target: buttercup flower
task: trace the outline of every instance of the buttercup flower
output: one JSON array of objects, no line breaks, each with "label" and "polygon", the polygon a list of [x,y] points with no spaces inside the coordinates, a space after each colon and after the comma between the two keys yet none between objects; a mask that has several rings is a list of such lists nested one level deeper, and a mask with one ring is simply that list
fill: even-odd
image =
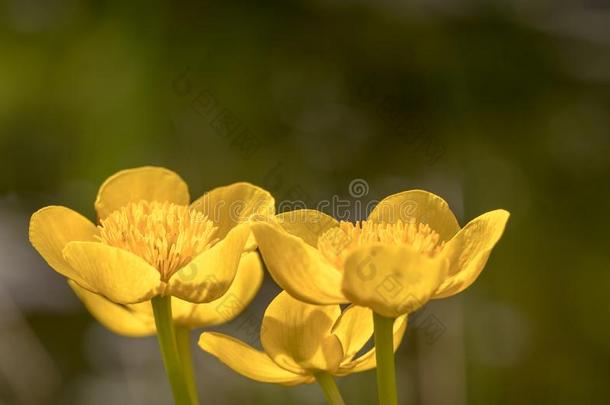
[{"label": "buttercup flower", "polygon": [[[373,318],[370,309],[355,305],[350,306],[342,312],[339,305],[311,305],[295,299],[285,292],[281,292],[270,304],[264,314],[260,332],[262,352],[234,338],[218,333],[206,332],[201,335],[199,342],[200,347],[217,358],[238,373],[256,381],[292,385],[314,382],[319,374],[326,374],[340,376],[375,368],[375,350],[371,349],[360,356],[356,356],[373,335]],[[394,350],[398,347],[407,325],[406,317],[402,316],[394,322]]]},{"label": "buttercup flower", "polygon": [[461,229],[454,215],[442,198],[423,190],[412,190],[389,196],[380,202],[365,221],[356,223],[340,222],[316,210],[300,210],[279,214],[272,220],[262,220],[251,225],[263,258],[271,275],[280,286],[294,297],[313,304],[338,304],[350,302],[370,308],[379,315],[391,318],[412,312],[433,298],[443,298],[459,293],[474,282],[484,267],[493,248],[503,233],[509,214],[506,210],[490,211],[474,219]]},{"label": "buttercup flower", "polygon": [[[250,303],[260,288],[263,278],[263,268],[258,253],[254,251],[243,253],[234,281],[224,295],[217,299],[208,303],[195,304],[173,297],[171,305],[174,324],[179,327],[192,329],[216,325],[228,322],[238,316]],[[135,337],[147,336],[156,334],[156,329],[152,306],[150,301],[134,304],[122,305],[116,304],[101,296],[91,292],[81,287],[73,281],[69,281],[70,285],[92,315],[104,326],[115,333],[126,336]]]},{"label": "buttercup flower", "polygon": [[72,281],[81,297],[92,306],[88,292],[95,293],[117,304],[133,304],[147,301],[156,296],[170,296],[193,303],[205,303],[218,299],[226,293],[235,277],[244,248],[253,248],[247,245],[250,229],[245,220],[252,214],[271,215],[274,211],[274,201],[269,193],[248,183],[237,183],[212,190],[191,204],[187,185],[175,172],[159,167],[142,167],[119,172],[105,181],[100,188],[95,203],[99,221],[98,226],[69,208],[58,206],[45,207],[32,216],[30,224],[30,241],[51,267]]}]

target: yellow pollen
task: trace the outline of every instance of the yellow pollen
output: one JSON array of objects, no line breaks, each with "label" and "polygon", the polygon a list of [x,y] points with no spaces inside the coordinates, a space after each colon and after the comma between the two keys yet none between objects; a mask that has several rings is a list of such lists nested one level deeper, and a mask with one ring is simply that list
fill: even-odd
[{"label": "yellow pollen", "polygon": [[161,273],[161,280],[168,281],[172,274],[187,264],[200,253],[213,245],[218,240],[214,238],[217,229],[212,222],[202,213],[185,206],[167,202],[157,202],[141,201],[136,203],[131,203],[111,213],[108,217],[101,221],[99,239],[103,243],[129,251],[144,259]]},{"label": "yellow pollen", "polygon": [[407,223],[400,221],[393,224],[362,221],[354,223],[341,221],[339,227],[331,228],[320,236],[318,240],[318,248],[327,260],[337,268],[342,268],[346,258],[353,250],[359,247],[380,243],[393,245],[406,244],[411,246],[421,253],[432,257],[439,253],[445,245],[440,240],[439,235],[426,224]]}]

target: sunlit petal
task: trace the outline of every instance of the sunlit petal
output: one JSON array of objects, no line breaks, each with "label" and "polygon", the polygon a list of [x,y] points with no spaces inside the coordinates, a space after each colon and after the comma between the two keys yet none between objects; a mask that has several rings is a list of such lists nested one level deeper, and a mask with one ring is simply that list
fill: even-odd
[{"label": "sunlit petal", "polygon": [[152,314],[148,315],[143,313],[138,313],[131,310],[125,306],[113,303],[100,295],[93,293],[81,287],[73,281],[68,281],[69,285],[74,291],[94,318],[111,331],[120,335],[132,337],[136,337],[152,335],[156,333],[156,328]]},{"label": "sunlit petal", "polygon": [[41,209],[32,215],[29,227],[29,237],[31,242],[34,247],[52,268],[69,279],[75,280],[85,286],[86,282],[80,277],[79,272],[72,268],[64,258],[62,252],[67,243],[73,241],[94,241],[94,235],[97,233],[97,229],[93,223],[78,213],[68,208],[60,206],[50,206]]},{"label": "sunlit petal", "polygon": [[342,277],[341,272],[332,266],[324,259],[319,251],[299,238],[288,233],[278,225],[264,222],[254,222],[252,227],[261,253],[269,272],[278,285],[296,298],[307,302],[321,304],[334,304],[347,302],[341,291],[341,283]]},{"label": "sunlit petal", "polygon": [[[334,374],[340,375],[344,375],[368,370],[376,367],[375,349],[373,348],[355,359],[342,365],[338,371]],[[396,319],[393,326],[393,348],[395,352],[398,349],[403,339],[407,326],[407,315],[403,315]]]},{"label": "sunlit petal", "polygon": [[444,247],[443,254],[450,259],[448,276],[435,293],[433,298],[444,298],[461,292],[475,281],[483,269],[490,255],[493,248],[502,235],[510,214],[504,210],[495,210],[481,215],[470,222]]},{"label": "sunlit petal", "polygon": [[224,238],[230,230],[238,224],[245,222],[251,215],[272,216],[275,212],[275,203],[274,199],[269,192],[261,188],[246,182],[239,182],[230,185],[216,188],[206,193],[194,202],[191,206],[207,215],[209,219],[213,221],[218,228],[216,236],[220,238]]},{"label": "sunlit petal", "polygon": [[171,277],[168,283],[168,293],[184,300],[195,303],[203,303],[212,301],[222,296],[229,288],[236,274],[245,243],[250,233],[249,224],[242,224],[235,227],[219,242],[211,248],[200,254]]},{"label": "sunlit petal", "polygon": [[331,228],[339,226],[339,223],[335,219],[319,211],[310,209],[301,209],[278,214],[275,219],[287,232],[300,238],[313,247],[317,247],[318,239],[324,232]]},{"label": "sunlit petal", "polygon": [[447,261],[444,257],[432,258],[422,254],[408,245],[373,245],[356,250],[346,260],[343,284],[343,292],[353,303],[371,308],[377,313],[387,317],[396,317],[413,311],[426,303],[445,278],[447,271]]},{"label": "sunlit petal", "polygon": [[275,383],[290,385],[313,382],[313,377],[309,375],[304,374],[305,370],[300,370],[300,373],[295,373],[284,369],[279,366],[265,353],[257,350],[234,338],[217,333],[207,332],[201,335],[199,342],[199,346],[205,351],[216,357],[222,362],[238,373],[246,377],[260,382]]},{"label": "sunlit petal", "polygon": [[175,298],[172,299],[173,315],[174,319],[178,324],[193,328],[216,325],[231,321],[245,310],[257,293],[263,280],[263,268],[262,263],[257,252],[243,253],[235,278],[226,293],[219,298],[208,303],[195,304]]},{"label": "sunlit petal", "polygon": [[340,307],[336,305],[312,305],[294,299],[287,292],[281,292],[271,303],[265,312],[261,328],[261,342],[266,353],[280,366],[290,371],[297,372],[302,369],[313,370],[325,370],[332,371],[337,369],[343,357],[343,352],[341,344],[336,336],[332,334],[332,328],[341,313]]},{"label": "sunlit petal", "polygon": [[460,228],[457,220],[445,200],[435,194],[422,190],[411,190],[398,193],[384,198],[373,210],[367,219],[376,222],[394,223],[400,220],[406,223],[413,221],[418,223],[428,224],[433,230],[439,234],[442,241],[447,241],[457,233]]},{"label": "sunlit petal", "polygon": [[63,251],[64,258],[76,270],[85,283],[84,287],[107,298],[116,303],[126,304],[140,302],[148,300],[161,292],[163,288],[158,271],[139,257],[127,251],[100,243],[94,242],[81,242],[75,241],[67,244]]},{"label": "sunlit petal", "polygon": [[344,362],[348,361],[362,349],[369,340],[373,334],[374,327],[373,322],[373,312],[368,308],[355,305],[351,305],[345,309],[336,323],[333,328],[333,332],[338,338],[342,345],[344,353]]},{"label": "sunlit petal", "polygon": [[170,202],[180,205],[188,205],[190,199],[187,185],[181,177],[173,171],[160,167],[147,166],[120,171],[109,178],[101,185],[94,205],[100,219],[104,219],[112,212],[125,205],[143,200],[148,201]]}]

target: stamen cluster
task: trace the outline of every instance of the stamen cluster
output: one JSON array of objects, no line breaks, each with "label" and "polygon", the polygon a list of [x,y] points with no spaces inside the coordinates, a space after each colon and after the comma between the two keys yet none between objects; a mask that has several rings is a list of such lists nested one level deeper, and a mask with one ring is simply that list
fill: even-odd
[{"label": "stamen cluster", "polygon": [[155,202],[142,201],[135,203],[131,203],[115,211],[100,222],[98,239],[102,242],[112,246],[127,250],[137,255],[159,270],[162,280],[167,281],[172,274],[187,264],[200,253],[213,245],[218,240],[214,238],[217,229],[205,214],[185,206],[167,202]]},{"label": "stamen cluster", "polygon": [[428,224],[399,221],[393,224],[385,223],[376,223],[369,221],[362,221],[354,223],[341,221],[339,227],[331,228],[318,238],[318,248],[328,261],[338,268],[342,268],[346,258],[354,249],[378,243],[395,245],[406,244],[411,246],[421,253],[432,257],[439,253],[444,245],[438,234]]}]

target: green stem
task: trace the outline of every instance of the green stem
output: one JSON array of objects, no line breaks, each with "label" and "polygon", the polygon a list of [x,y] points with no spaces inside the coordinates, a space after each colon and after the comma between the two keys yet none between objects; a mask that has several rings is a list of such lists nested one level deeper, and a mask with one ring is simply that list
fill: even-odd
[{"label": "green stem", "polygon": [[158,296],[151,299],[152,303],[160,349],[167,376],[172,388],[174,399],[176,405],[193,405],[189,392],[188,385],[184,375],[179,355],[173,324],[171,304],[171,296],[166,297]]},{"label": "green stem", "polygon": [[329,405],[345,405],[344,401],[336,384],[332,376],[325,372],[321,372],[314,375],[322,389]]},{"label": "green stem", "polygon": [[197,386],[194,377],[194,372],[191,349],[191,334],[189,328],[182,326],[176,326],[175,328],[177,345],[182,365],[183,372],[187,382],[190,395],[194,403],[199,403]]},{"label": "green stem", "polygon": [[374,326],[375,346],[377,366],[377,377],[378,397],[380,405],[396,405],[397,401],[394,350],[393,349],[393,327],[394,319],[382,316],[374,312]]}]

